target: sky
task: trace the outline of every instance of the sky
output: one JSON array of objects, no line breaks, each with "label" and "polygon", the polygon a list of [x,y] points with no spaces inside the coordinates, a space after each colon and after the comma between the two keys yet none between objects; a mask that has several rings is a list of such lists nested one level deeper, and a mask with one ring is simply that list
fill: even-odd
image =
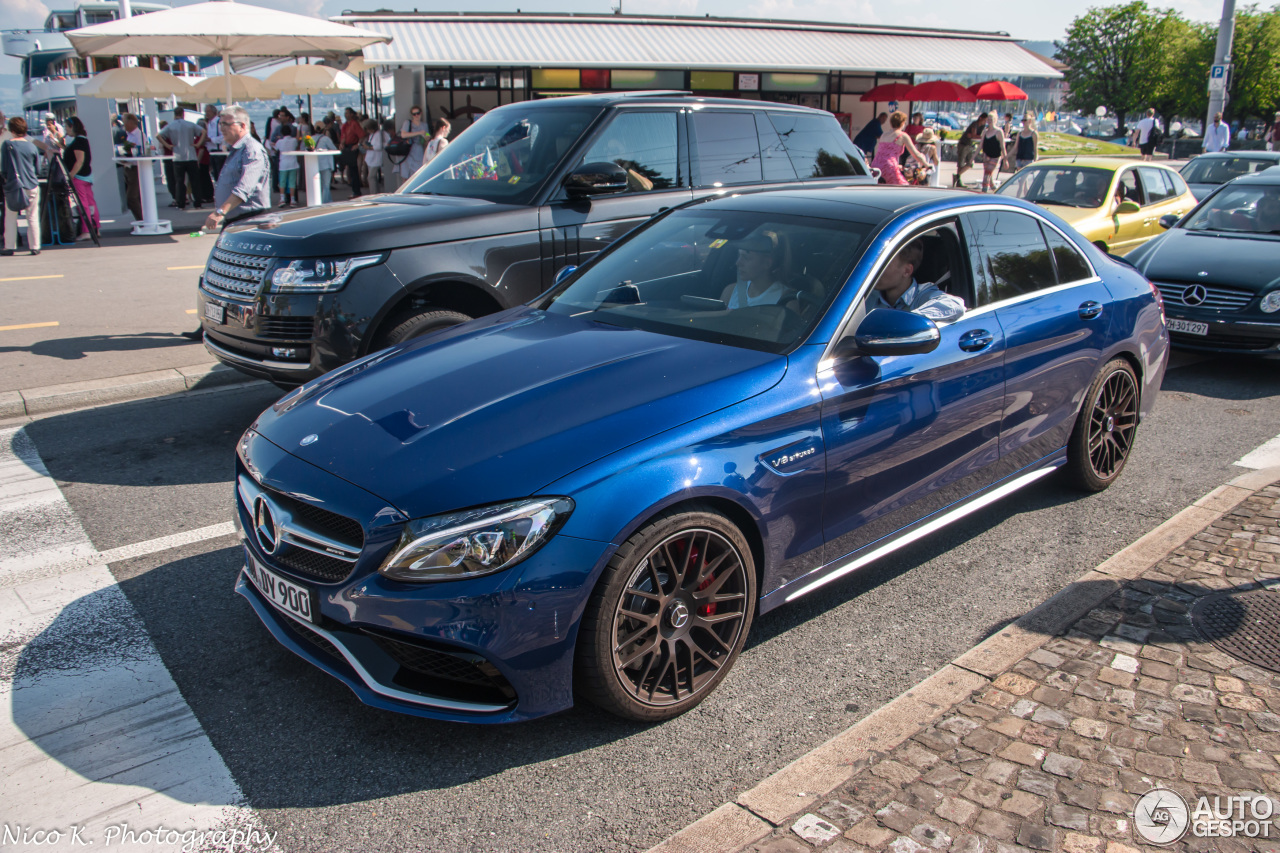
[{"label": "sky", "polygon": [[[516,11],[608,13],[621,1],[625,13],[744,17],[894,25],[1005,32],[1017,38],[1031,40],[1060,40],[1072,21],[1092,7],[1111,3],[1086,0],[1061,0],[1055,3],[1033,2],[1026,0],[988,0],[981,4],[958,3],[953,0],[739,0],[511,0],[453,0],[446,6],[421,0],[371,0],[363,4],[357,0],[261,0],[257,4],[326,18],[349,9],[387,8],[410,11],[416,2],[420,11]],[[51,2],[64,9],[74,5],[74,0],[0,0],[0,20],[5,28],[41,28]],[[1195,21],[1217,21],[1221,16],[1221,3],[1211,0],[1159,0],[1151,5],[1173,8]],[[8,112],[18,106],[20,84],[18,60],[0,56],[0,102]]]}]

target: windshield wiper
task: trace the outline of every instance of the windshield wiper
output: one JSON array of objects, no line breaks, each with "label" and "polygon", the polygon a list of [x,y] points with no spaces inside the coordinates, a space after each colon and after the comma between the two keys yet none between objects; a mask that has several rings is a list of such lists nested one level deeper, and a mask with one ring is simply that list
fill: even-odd
[{"label": "windshield wiper", "polygon": [[1072,207],[1077,208],[1084,207],[1084,205],[1063,200],[1056,199],[1049,197],[1039,197],[1025,200],[1038,204],[1047,204]]}]

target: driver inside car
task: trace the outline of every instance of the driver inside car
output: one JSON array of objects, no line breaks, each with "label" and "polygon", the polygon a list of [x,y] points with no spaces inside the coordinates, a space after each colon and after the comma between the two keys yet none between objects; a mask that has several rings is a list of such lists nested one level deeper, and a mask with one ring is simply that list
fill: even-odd
[{"label": "driver inside car", "polygon": [[953,322],[964,316],[965,306],[963,300],[942,290],[935,283],[920,283],[915,280],[914,275],[921,265],[924,254],[924,243],[917,238],[905,245],[885,267],[866,301],[867,311],[882,308],[910,311],[926,317],[940,324]]}]

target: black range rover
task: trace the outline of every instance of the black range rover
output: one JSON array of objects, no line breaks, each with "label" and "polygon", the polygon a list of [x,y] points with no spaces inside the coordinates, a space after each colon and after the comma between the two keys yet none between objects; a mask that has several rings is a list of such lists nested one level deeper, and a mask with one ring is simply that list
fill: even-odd
[{"label": "black range rover", "polygon": [[282,385],[297,385],[370,352],[426,333],[524,303],[549,288],[562,268],[580,264],[630,229],[665,209],[726,189],[816,181],[874,182],[865,161],[830,113],[780,104],[655,92],[580,96],[509,104],[486,113],[395,193],[254,217],[225,230],[212,250],[197,291],[206,347],[223,363]]}]

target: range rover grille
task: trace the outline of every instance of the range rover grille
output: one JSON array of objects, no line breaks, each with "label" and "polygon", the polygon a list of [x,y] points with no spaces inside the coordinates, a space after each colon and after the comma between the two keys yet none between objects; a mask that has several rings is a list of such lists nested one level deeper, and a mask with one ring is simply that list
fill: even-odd
[{"label": "range rover grille", "polygon": [[255,320],[259,334],[265,337],[295,340],[303,340],[312,338],[313,324],[312,317],[270,316],[258,316]]},{"label": "range rover grille", "polygon": [[203,279],[206,286],[210,289],[224,292],[236,296],[253,296],[257,294],[262,284],[265,272],[272,262],[271,258],[236,253],[215,247],[207,263]]}]

